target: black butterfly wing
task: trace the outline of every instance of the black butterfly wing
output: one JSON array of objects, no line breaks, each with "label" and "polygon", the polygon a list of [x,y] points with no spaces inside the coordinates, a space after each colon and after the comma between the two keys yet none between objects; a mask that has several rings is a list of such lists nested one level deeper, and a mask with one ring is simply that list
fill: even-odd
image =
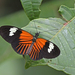
[{"label": "black butterfly wing", "polygon": [[30,53],[29,54],[30,58],[34,60],[38,60],[44,58],[48,58],[49,59],[54,58],[58,56],[59,56],[60,52],[59,48],[53,43],[47,40],[40,38],[38,38],[34,44]]},{"label": "black butterfly wing", "polygon": [[33,35],[32,35],[29,33],[23,30],[13,26],[4,26],[0,27],[0,34],[5,40],[11,44],[14,50],[18,53],[23,55],[27,53],[26,52],[32,43]]}]

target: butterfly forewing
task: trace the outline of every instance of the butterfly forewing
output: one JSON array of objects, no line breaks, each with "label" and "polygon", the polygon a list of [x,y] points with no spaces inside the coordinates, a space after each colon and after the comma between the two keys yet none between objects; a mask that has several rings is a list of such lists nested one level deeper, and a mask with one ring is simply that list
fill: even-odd
[{"label": "butterfly forewing", "polygon": [[10,28],[16,28],[12,26],[3,26],[1,27],[0,28],[0,34],[6,41],[10,43],[14,40],[17,39],[18,41],[18,37],[21,35],[19,35],[21,32],[21,30],[17,28],[18,30],[15,31],[14,35],[9,35],[12,34],[10,30],[12,29]]},{"label": "butterfly forewing", "polygon": [[[13,26],[3,26],[1,27],[0,28],[0,34],[7,42],[11,43],[12,46],[15,51],[20,54],[24,55],[25,54],[27,49],[29,48],[32,43],[33,36],[29,33],[23,30]],[[15,31],[15,29],[16,29],[16,30]]]}]

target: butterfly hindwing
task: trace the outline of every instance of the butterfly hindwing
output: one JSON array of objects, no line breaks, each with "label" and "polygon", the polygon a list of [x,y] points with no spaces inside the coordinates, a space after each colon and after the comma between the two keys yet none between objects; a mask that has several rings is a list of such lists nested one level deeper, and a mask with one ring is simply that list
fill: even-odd
[{"label": "butterfly hindwing", "polygon": [[53,58],[57,57],[60,53],[60,51],[58,47],[53,43],[47,40],[41,38],[37,38],[36,42],[35,42],[29,55],[31,59],[36,60],[38,60],[42,58]]},{"label": "butterfly hindwing", "polygon": [[[42,39],[37,38],[35,43],[34,44],[30,53],[29,54],[30,58],[34,60],[38,60],[43,58],[42,53],[41,52],[45,44],[45,42],[48,40]],[[40,42],[40,40],[41,40],[41,41]]]},{"label": "butterfly hindwing", "polygon": [[26,54],[26,51],[29,47],[31,45],[33,36],[29,33],[23,30],[13,26],[4,26],[0,27],[0,34],[5,40],[11,44],[14,50],[18,53],[23,55]]}]

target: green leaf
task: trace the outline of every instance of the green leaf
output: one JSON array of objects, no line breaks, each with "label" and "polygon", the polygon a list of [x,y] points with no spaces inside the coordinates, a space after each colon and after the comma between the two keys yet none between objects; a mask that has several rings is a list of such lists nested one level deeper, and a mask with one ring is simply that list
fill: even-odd
[{"label": "green leaf", "polygon": [[[55,69],[64,71],[65,72],[69,74],[70,74],[74,75],[75,73],[75,16],[67,25],[63,25],[65,22],[62,20],[58,18],[54,18],[44,19],[42,18],[31,21],[28,25],[23,28],[23,29],[28,31],[29,32],[30,32],[34,35],[35,32],[40,32],[38,31],[42,32],[40,33],[40,37],[44,38],[48,40],[50,40],[58,46],[61,52],[59,56],[53,59],[45,59],[45,58],[41,60],[35,61],[31,60],[28,56],[25,58],[26,64],[25,63],[25,68],[28,68],[32,66],[43,65],[47,65]],[[37,31],[36,30],[37,27]]]},{"label": "green leaf", "polygon": [[70,21],[75,15],[75,8],[70,8],[64,5],[61,5],[59,9],[59,12],[65,20]]},{"label": "green leaf", "polygon": [[25,55],[25,69],[27,69],[32,66],[45,65],[46,65],[45,61],[42,59],[38,61],[33,61],[35,60],[30,59],[28,55]]},{"label": "green leaf", "polygon": [[21,0],[22,5],[25,11],[25,12],[29,18],[31,20],[35,19],[39,17],[40,11],[39,7],[42,1],[43,0]]}]

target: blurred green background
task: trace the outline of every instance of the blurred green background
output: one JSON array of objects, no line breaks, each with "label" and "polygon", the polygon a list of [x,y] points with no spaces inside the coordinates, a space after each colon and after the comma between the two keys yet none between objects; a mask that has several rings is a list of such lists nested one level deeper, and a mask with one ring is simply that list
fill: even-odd
[{"label": "blurred green background", "polygon": [[[22,56],[21,56],[14,52],[15,51],[11,49],[13,48],[9,45],[11,44],[9,44],[0,37],[0,75],[61,75],[59,74],[64,75],[68,75],[63,72],[59,71],[58,71],[54,69],[47,66],[41,66],[31,67],[27,69],[24,68],[25,64],[25,61]],[[22,6],[21,5],[20,0],[0,0],[0,26],[5,25],[11,25],[16,26],[20,28],[23,27],[29,23],[29,19],[28,18],[23,10]],[[40,7],[41,10],[40,17],[43,18],[56,17],[61,18],[61,17],[58,12],[58,10],[60,6],[61,5],[65,5],[69,7],[74,7],[74,0],[43,0],[43,1]]]}]

